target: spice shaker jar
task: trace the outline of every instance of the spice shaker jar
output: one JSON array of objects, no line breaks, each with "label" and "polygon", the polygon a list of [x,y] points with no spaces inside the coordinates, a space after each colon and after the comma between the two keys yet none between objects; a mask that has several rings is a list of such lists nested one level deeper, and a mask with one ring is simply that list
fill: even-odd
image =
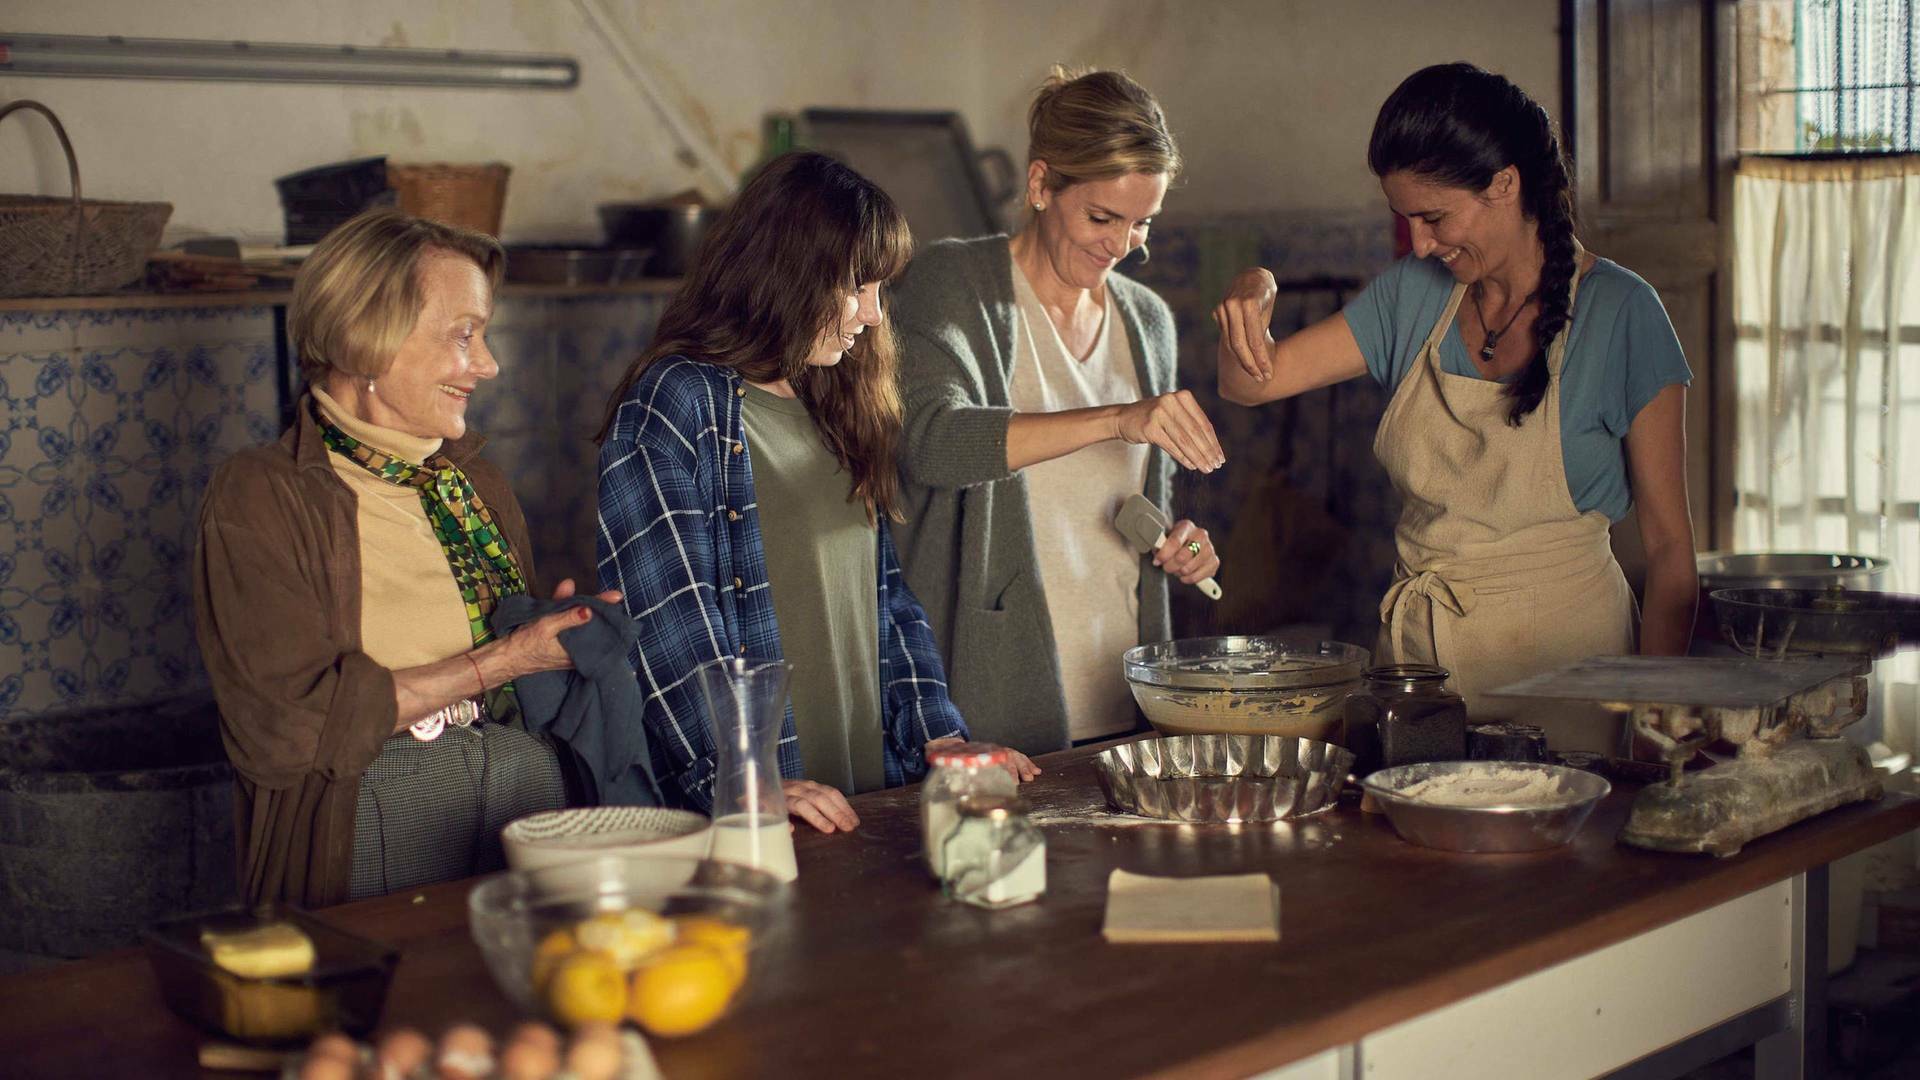
[{"label": "spice shaker jar", "polygon": [[1348,697],[1345,706],[1344,744],[1355,755],[1354,774],[1362,777],[1378,769],[1419,762],[1461,760],[1466,757],[1466,709],[1464,699],[1445,687],[1450,672],[1436,665],[1406,665],[1372,666],[1363,673],[1363,687]]},{"label": "spice shaker jar", "polygon": [[1012,798],[1017,796],[1017,782],[1008,768],[1009,752],[1003,747],[967,742],[938,742],[928,745],[925,752],[929,770],[921,789],[920,812],[925,860],[935,879],[944,879],[944,846],[960,820],[960,800],[969,797],[1001,796]]},{"label": "spice shaker jar", "polygon": [[961,798],[958,805],[958,822],[944,844],[942,886],[947,897],[990,909],[1012,906],[1034,900],[1045,892],[1045,836],[1029,819],[1025,803],[1018,798],[999,795],[978,795]]}]

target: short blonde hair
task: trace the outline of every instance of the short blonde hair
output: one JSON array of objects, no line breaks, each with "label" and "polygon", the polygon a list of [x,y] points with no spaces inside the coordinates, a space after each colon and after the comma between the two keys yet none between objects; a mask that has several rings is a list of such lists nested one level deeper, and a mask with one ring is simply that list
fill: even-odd
[{"label": "short blonde hair", "polygon": [[1178,176],[1183,162],[1161,107],[1151,93],[1120,71],[1075,71],[1056,64],[1035,96],[1028,113],[1028,162],[1041,161],[1048,165],[1047,189],[1054,192],[1077,183],[1112,179],[1136,172],[1165,175],[1171,180]]},{"label": "short blonde hair", "polygon": [[384,375],[418,318],[422,305],[419,271],[424,257],[432,249],[471,259],[487,275],[492,289],[497,289],[505,269],[505,252],[491,236],[416,217],[389,208],[364,212],[327,234],[303,264],[296,279],[287,321],[290,340],[305,380],[317,384],[335,369],[358,377],[377,378]]}]

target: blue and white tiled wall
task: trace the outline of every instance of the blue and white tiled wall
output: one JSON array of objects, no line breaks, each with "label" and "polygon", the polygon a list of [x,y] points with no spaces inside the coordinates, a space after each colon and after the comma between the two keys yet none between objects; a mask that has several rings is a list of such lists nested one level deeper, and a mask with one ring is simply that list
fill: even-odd
[{"label": "blue and white tiled wall", "polygon": [[0,716],[23,716],[150,701],[192,691],[205,685],[191,626],[190,564],[199,498],[212,469],[234,450],[273,437],[278,427],[272,313],[264,307],[181,310],[0,312],[0,557]]},{"label": "blue and white tiled wall", "polygon": [[569,576],[585,591],[596,588],[595,547],[597,448],[591,439],[598,431],[611,393],[630,362],[650,341],[666,296],[652,294],[548,299],[507,298],[498,307],[487,340],[503,367],[498,379],[474,395],[470,416],[474,428],[489,437],[483,454],[507,473],[527,515],[538,576],[548,587]]},{"label": "blue and white tiled wall", "polygon": [[[204,690],[205,680],[192,630],[191,571],[199,500],[213,468],[237,449],[277,438],[280,428],[273,311],[265,307],[0,313],[0,719],[141,704]],[[475,397],[475,426],[494,439],[487,453],[508,472],[530,516],[542,576],[592,576],[595,429],[607,394],[635,350],[649,339],[662,297],[611,296],[574,299],[502,299],[492,340],[504,368],[500,380]]]}]

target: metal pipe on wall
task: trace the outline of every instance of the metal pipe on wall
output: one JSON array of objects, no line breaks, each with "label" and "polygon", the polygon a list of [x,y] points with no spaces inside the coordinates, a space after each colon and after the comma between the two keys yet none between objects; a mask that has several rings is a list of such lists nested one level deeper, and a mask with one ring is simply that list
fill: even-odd
[{"label": "metal pipe on wall", "polygon": [[579,61],[569,56],[369,47],[31,34],[0,33],[0,75],[178,79],[572,90],[579,82]]}]

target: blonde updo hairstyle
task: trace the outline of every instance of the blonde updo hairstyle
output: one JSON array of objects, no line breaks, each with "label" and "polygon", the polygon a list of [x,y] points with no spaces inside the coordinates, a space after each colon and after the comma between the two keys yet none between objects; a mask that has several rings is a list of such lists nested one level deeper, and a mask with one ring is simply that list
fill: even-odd
[{"label": "blonde updo hairstyle", "polygon": [[296,278],[288,316],[289,337],[302,374],[309,383],[321,383],[334,369],[361,378],[382,378],[414,326],[424,303],[419,276],[423,261],[432,251],[470,259],[488,278],[491,289],[497,290],[505,271],[505,252],[493,237],[385,208],[364,212],[328,233],[304,262]]},{"label": "blonde updo hairstyle", "polygon": [[1181,171],[1182,158],[1160,105],[1149,91],[1121,72],[1073,70],[1056,64],[1035,96],[1028,113],[1029,142],[1028,162],[1041,161],[1047,166],[1045,189],[1052,193],[1082,182],[1108,180],[1134,173],[1165,174],[1171,182]]}]

